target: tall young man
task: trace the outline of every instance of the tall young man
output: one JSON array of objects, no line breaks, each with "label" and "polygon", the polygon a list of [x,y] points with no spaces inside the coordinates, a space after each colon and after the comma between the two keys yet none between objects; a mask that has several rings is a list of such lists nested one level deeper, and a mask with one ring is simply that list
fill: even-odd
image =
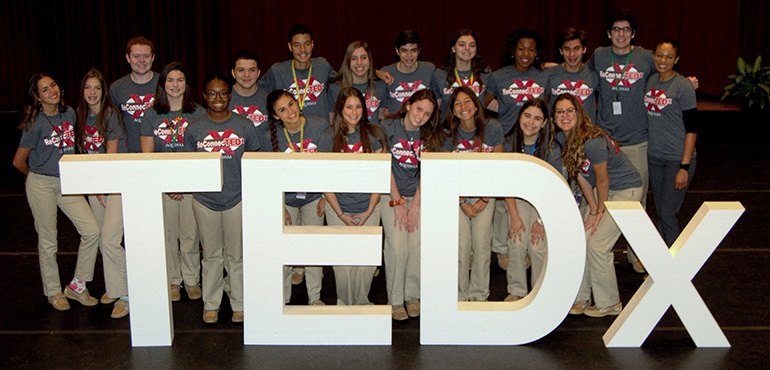
[{"label": "tall young man", "polygon": [[598,78],[595,72],[584,66],[583,59],[586,52],[585,37],[585,31],[572,28],[568,28],[561,33],[558,38],[559,52],[563,56],[564,62],[548,70],[549,76],[548,92],[551,98],[551,111],[556,97],[563,93],[569,93],[577,97],[582,103],[592,122],[596,123],[596,90],[598,86]]},{"label": "tall young man", "polygon": [[312,32],[309,27],[298,23],[290,28],[288,35],[288,47],[293,59],[279,63],[273,64],[266,74],[259,82],[259,88],[264,90],[268,93],[276,89],[284,89],[292,93],[299,103],[302,115],[318,117],[329,121],[329,112],[333,104],[328,96],[328,86],[337,74],[327,60],[321,57],[311,58],[314,45]]},{"label": "tall young man", "polygon": [[260,75],[259,62],[259,58],[256,53],[250,50],[242,50],[235,54],[232,61],[232,75],[236,82],[232,87],[232,92],[229,104],[229,110],[234,113],[248,118],[254,124],[255,128],[259,128],[261,124],[267,120],[267,115],[266,98],[268,93],[267,89],[259,88],[257,82]]},{"label": "tall young man", "polygon": [[126,129],[126,143],[128,152],[137,153],[141,152],[140,141],[140,129],[145,110],[151,107],[154,101],[154,95],[158,80],[158,75],[151,70],[154,59],[154,45],[150,40],[142,36],[137,36],[128,41],[126,48],[126,59],[131,68],[131,73],[112,83],[110,87],[110,96],[122,113]]},{"label": "tall young man", "polygon": [[408,100],[416,91],[429,88],[435,71],[435,65],[429,62],[423,61],[418,62],[418,58],[421,51],[421,42],[417,32],[410,30],[404,30],[397,35],[395,43],[395,50],[399,60],[398,62],[384,67],[381,71],[389,73],[395,81],[387,86],[388,90],[388,94],[386,102],[386,106],[390,114],[396,113],[400,109],[402,104]]}]

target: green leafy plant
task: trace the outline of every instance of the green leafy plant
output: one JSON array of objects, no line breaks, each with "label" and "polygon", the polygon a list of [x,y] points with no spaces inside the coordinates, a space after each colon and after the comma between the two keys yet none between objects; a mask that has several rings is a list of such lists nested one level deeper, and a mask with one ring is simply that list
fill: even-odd
[{"label": "green leafy plant", "polygon": [[752,65],[748,65],[740,56],[737,60],[737,73],[727,76],[727,80],[734,81],[724,88],[725,92],[720,100],[736,100],[740,103],[742,108],[755,109],[764,109],[770,106],[770,67],[762,67],[762,57],[760,54],[756,59]]}]

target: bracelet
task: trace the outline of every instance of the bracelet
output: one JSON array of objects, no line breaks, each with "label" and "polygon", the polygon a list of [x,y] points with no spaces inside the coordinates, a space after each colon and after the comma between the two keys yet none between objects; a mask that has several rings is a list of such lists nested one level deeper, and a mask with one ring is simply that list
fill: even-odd
[{"label": "bracelet", "polygon": [[339,213],[341,214],[337,214],[337,217],[341,219],[341,216],[345,214],[343,213]]},{"label": "bracelet", "polygon": [[471,204],[469,200],[466,198],[467,199],[463,199],[463,201],[459,203],[460,206],[464,204]]},{"label": "bracelet", "polygon": [[679,168],[689,172],[690,164],[681,164],[681,162]]},{"label": "bracelet", "polygon": [[487,204],[489,203],[489,200],[484,200],[483,198],[479,198],[481,201]]},{"label": "bracelet", "polygon": [[398,205],[404,205],[406,202],[405,197],[404,199],[403,197],[398,200],[393,200],[389,201],[389,205],[390,207],[394,207]]}]

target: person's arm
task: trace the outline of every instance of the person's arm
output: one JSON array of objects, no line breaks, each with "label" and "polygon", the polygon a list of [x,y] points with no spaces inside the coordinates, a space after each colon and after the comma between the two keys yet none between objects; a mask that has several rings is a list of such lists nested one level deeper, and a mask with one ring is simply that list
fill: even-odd
[{"label": "person's arm", "polygon": [[592,167],[596,176],[596,193],[597,197],[596,202],[596,208],[591,208],[589,215],[587,219],[593,221],[588,223],[592,227],[591,236],[596,232],[597,227],[601,220],[605,211],[605,203],[608,199],[610,178],[609,177],[607,167],[607,161],[601,163],[592,165]]},{"label": "person's arm", "polygon": [[499,113],[499,104],[497,99],[492,99],[487,105],[486,107],[487,109],[496,113]]},{"label": "person's arm", "polygon": [[140,142],[141,152],[144,153],[153,153],[154,151],[154,137],[150,136],[141,136],[140,138]]},{"label": "person's arm", "polygon": [[684,145],[683,156],[680,164],[688,169],[680,168],[677,173],[675,180],[675,186],[676,190],[681,190],[687,187],[689,179],[689,166],[692,160],[694,154],[697,135],[697,124],[694,123],[694,116],[697,109],[690,109],[682,112],[686,135]]},{"label": "person's arm", "polygon": [[366,211],[353,215],[352,217],[354,221],[358,218],[357,225],[359,226],[363,226],[373,213],[375,208],[379,202],[381,195],[373,193],[370,197],[369,205]]},{"label": "person's arm", "polygon": [[[392,207],[395,214],[394,227],[398,226],[401,231],[406,226],[407,222],[407,216],[408,210],[405,205],[399,204]],[[390,193],[391,201],[398,201],[402,198],[397,188],[395,178],[391,170],[391,189]]]},{"label": "person's arm", "polygon": [[114,153],[118,153],[119,142],[118,138],[113,140],[109,140],[106,145],[106,153],[110,154]]},{"label": "person's arm", "polygon": [[419,211],[420,207],[421,199],[420,183],[418,183],[416,191],[407,213],[407,222],[406,226],[407,232],[411,233],[416,231],[419,227]]},{"label": "person's arm", "polygon": [[28,175],[29,171],[29,167],[27,161],[29,155],[31,151],[31,148],[27,148],[19,147],[13,159],[13,163],[14,167],[20,171],[23,175]]},{"label": "person's arm", "polygon": [[597,208],[597,203],[596,199],[594,195],[593,188],[587,180],[581,176],[577,175],[577,181],[583,195],[583,199],[584,199],[589,208],[589,213],[584,220],[584,228],[586,231],[590,229],[596,221],[595,214],[592,218],[590,214],[594,213]]},{"label": "person's arm", "polygon": [[508,234],[508,237],[513,239],[514,243],[518,235],[519,241],[523,240],[523,233],[527,230],[523,223],[518,213],[516,202],[516,198],[512,197],[506,197],[505,202],[509,212],[510,218],[510,222]]},{"label": "person's arm", "polygon": [[388,85],[392,84],[395,80],[390,73],[385,71],[379,70],[375,70],[375,73],[378,78],[382,80]]}]

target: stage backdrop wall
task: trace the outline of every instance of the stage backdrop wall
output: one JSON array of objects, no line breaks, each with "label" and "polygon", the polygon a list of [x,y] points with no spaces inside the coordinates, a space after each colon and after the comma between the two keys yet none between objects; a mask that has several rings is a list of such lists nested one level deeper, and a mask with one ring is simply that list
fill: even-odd
[{"label": "stage backdrop wall", "polygon": [[406,1],[366,2],[358,0],[318,1],[253,1],[241,0],[207,1],[198,0],[71,1],[49,3],[4,1],[0,5],[0,49],[2,53],[0,95],[0,107],[17,110],[24,102],[28,77],[38,71],[45,71],[58,80],[66,93],[65,98],[70,105],[77,105],[76,94],[81,76],[91,67],[100,68],[111,81],[130,72],[125,57],[125,41],[136,35],[143,35],[154,41],[157,49],[154,70],[159,71],[170,61],[182,61],[192,74],[189,81],[198,97],[204,75],[213,72],[229,72],[232,53],[243,48],[255,49],[260,54],[262,74],[271,64],[287,59],[287,30],[293,23],[306,23],[314,32],[314,56],[326,57],[335,69],[339,68],[347,43],[360,39],[370,43],[376,68],[394,62],[394,39],[399,30],[411,28],[418,31],[423,41],[422,58],[441,66],[451,38],[458,29],[472,28],[479,38],[480,52],[494,69],[498,68],[506,35],[515,29],[523,27],[541,31],[547,47],[546,60],[560,61],[555,39],[562,29],[572,26],[587,30],[589,55],[596,47],[609,44],[603,23],[607,15],[616,8],[626,8],[635,12],[640,22],[635,44],[650,48],[663,36],[678,39],[682,42],[681,74],[698,76],[701,84],[700,93],[721,94],[726,75],[734,73],[736,56],[743,55],[752,59],[761,54],[770,58],[770,27],[761,23],[768,18],[768,5],[761,0],[703,0],[696,7],[686,0],[674,0],[654,5],[644,1],[519,1]]}]

